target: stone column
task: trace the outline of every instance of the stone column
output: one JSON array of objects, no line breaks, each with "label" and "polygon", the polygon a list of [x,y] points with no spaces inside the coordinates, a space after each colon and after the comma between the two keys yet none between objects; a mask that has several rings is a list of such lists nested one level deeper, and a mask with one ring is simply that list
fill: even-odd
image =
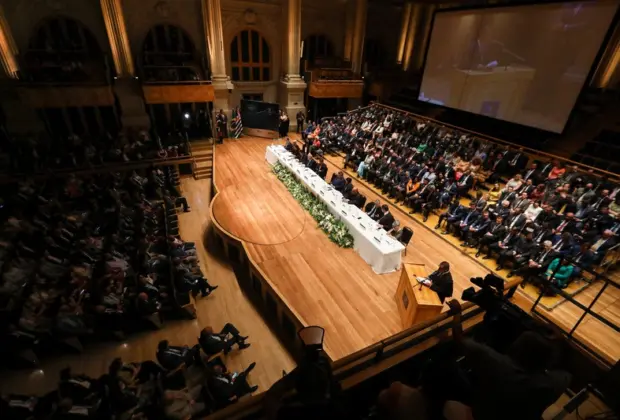
[{"label": "stone column", "polygon": [[355,14],[355,6],[352,1],[348,1],[345,8],[345,29],[344,52],[343,57],[345,61],[351,62],[353,43],[354,32]]},{"label": "stone column", "polygon": [[412,9],[412,3],[406,3],[403,8],[402,20],[401,25],[397,55],[397,64],[402,64],[404,58],[405,48],[408,32],[410,17]]},{"label": "stone column", "polygon": [[226,73],[226,66],[224,42],[220,0],[202,0],[202,7],[203,23],[208,51],[210,59],[211,73],[211,79],[215,94],[215,99],[213,105],[213,127],[215,131],[215,115],[221,108],[228,117],[229,123],[231,120],[231,108],[230,99],[232,90],[234,86],[231,82],[229,77]]},{"label": "stone column", "polygon": [[402,62],[402,67],[404,71],[407,71],[410,67],[416,39],[416,34],[418,30],[418,22],[421,12],[420,13],[421,5],[417,4],[411,4],[411,10],[409,16],[409,21],[407,29],[407,33],[405,42],[404,51]]},{"label": "stone column", "polygon": [[0,5],[0,62],[6,76],[13,79],[17,79],[19,68],[16,57],[17,53],[17,48],[13,39],[11,31],[7,21],[6,21],[2,5]]},{"label": "stone column", "polygon": [[352,69],[354,73],[359,74],[362,72],[364,43],[366,27],[367,15],[368,0],[355,0],[355,10],[354,29],[352,47],[352,54],[351,59]]},{"label": "stone column", "polygon": [[305,112],[304,99],[304,92],[307,85],[300,76],[300,68],[301,30],[301,0],[287,0],[287,14],[286,12],[287,31],[286,54],[284,62],[285,75],[281,83],[281,103],[284,107],[289,117],[290,123],[290,131],[296,129],[296,114],[300,111]]},{"label": "stone column", "polygon": [[150,120],[146,111],[143,96],[142,88],[135,72],[134,62],[129,43],[121,0],[100,0],[101,8],[117,75],[117,79],[114,83],[113,89],[119,101],[122,112],[121,122],[124,129],[131,128],[138,130],[150,128]]}]

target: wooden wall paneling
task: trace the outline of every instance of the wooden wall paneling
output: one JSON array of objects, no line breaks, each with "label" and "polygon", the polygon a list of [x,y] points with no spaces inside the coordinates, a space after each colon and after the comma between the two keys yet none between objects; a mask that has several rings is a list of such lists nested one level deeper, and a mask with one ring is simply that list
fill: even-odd
[{"label": "wooden wall paneling", "polygon": [[215,92],[212,85],[147,85],[143,87],[146,104],[182,103],[201,102],[213,102],[215,98]]}]

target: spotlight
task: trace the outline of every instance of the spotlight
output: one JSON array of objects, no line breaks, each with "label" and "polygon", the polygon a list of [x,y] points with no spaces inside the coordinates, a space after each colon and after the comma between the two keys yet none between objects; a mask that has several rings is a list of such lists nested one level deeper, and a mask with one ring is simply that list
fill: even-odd
[{"label": "spotlight", "polygon": [[190,114],[189,113],[185,113],[184,116],[185,119],[189,119],[190,118]]}]

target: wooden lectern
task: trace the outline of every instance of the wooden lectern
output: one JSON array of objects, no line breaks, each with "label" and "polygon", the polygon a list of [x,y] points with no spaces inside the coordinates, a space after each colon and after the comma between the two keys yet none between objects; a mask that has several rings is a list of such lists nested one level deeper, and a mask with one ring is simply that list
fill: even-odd
[{"label": "wooden lectern", "polygon": [[403,328],[408,328],[421,322],[429,320],[437,316],[441,313],[443,306],[436,292],[425,286],[420,287],[416,277],[427,277],[428,274],[426,268],[423,264],[403,264],[401,275],[395,298],[400,315]]}]

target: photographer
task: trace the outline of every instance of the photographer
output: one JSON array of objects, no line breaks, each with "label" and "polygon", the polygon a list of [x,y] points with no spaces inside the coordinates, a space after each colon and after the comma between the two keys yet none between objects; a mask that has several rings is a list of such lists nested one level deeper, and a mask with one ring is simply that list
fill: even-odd
[{"label": "photographer", "polygon": [[548,370],[554,351],[551,341],[536,332],[528,331],[523,333],[514,341],[506,354],[500,353],[490,347],[463,336],[461,320],[461,307],[458,301],[452,300],[448,303],[454,315],[452,333],[459,352],[465,356],[465,363],[471,371],[466,372],[458,366],[452,372],[445,368],[430,375],[423,389],[430,395],[435,407],[442,407],[446,401],[453,400],[468,405],[475,420],[540,420],[545,409],[559,398],[570,383],[570,375],[566,372]]}]

